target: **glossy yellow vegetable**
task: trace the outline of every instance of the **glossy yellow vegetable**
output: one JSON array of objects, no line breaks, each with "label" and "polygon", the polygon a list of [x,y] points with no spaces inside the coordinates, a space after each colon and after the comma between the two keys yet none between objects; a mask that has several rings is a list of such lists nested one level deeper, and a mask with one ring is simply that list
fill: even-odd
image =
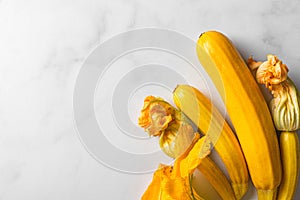
[{"label": "glossy yellow vegetable", "polygon": [[252,181],[257,190],[259,200],[268,199],[276,199],[277,190],[281,180],[282,172],[279,148],[276,133],[268,107],[260,90],[255,80],[243,59],[230,40],[226,36],[219,32],[215,31],[208,31],[201,35],[197,43],[197,51],[198,57],[202,65],[210,76],[224,101],[226,108],[235,130],[242,148],[247,164]]},{"label": "glossy yellow vegetable", "polygon": [[176,89],[173,92],[173,98],[175,103],[177,107],[189,117],[198,127],[201,132],[206,135],[210,132],[210,137],[214,137],[216,142],[214,148],[220,157],[224,164],[226,168],[230,178],[232,187],[235,193],[236,199],[241,199],[248,190],[248,181],[249,183],[248,171],[244,157],[238,141],[236,137],[231,128],[217,109],[207,97],[194,87],[187,85],[178,85]]},{"label": "glossy yellow vegetable", "polygon": [[297,188],[298,179],[299,175],[299,152],[299,141],[298,136],[296,132],[282,132],[280,135],[280,145],[283,171],[283,175],[282,182],[279,188],[278,195],[278,200],[293,200],[295,192]]},{"label": "glossy yellow vegetable", "polygon": [[203,158],[202,161],[198,167],[197,166],[198,169],[210,183],[214,188],[222,199],[231,200],[237,199],[236,198],[233,189],[230,184],[230,183],[227,178],[221,170],[210,157],[206,156],[208,157]]}]

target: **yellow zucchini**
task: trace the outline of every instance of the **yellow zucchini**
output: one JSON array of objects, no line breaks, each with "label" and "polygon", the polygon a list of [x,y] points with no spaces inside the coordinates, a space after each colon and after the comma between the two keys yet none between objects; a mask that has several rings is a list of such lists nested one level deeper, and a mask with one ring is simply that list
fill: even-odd
[{"label": "yellow zucchini", "polygon": [[255,80],[242,57],[229,39],[222,33],[215,31],[209,31],[202,34],[199,38],[197,44],[197,54],[200,62],[210,76],[224,101],[226,108],[235,130],[247,163],[250,175],[253,183],[257,190],[259,200],[270,199],[276,199],[277,189],[281,181],[282,172],[278,140],[270,112],[263,96]]},{"label": "yellow zucchini", "polygon": [[292,200],[294,196],[297,186],[299,174],[299,142],[297,132],[281,132],[280,137],[280,146],[282,162],[283,172],[282,182],[279,188],[278,195],[278,200]]},{"label": "yellow zucchini", "polygon": [[214,148],[220,157],[224,164],[226,168],[230,178],[232,187],[235,193],[236,199],[241,199],[248,190],[249,180],[248,171],[244,157],[239,143],[234,133],[229,125],[225,120],[221,114],[208,98],[198,90],[192,86],[186,85],[178,85],[173,92],[173,98],[174,102],[178,108],[190,118],[198,127],[201,132],[206,135],[210,132],[210,137],[217,137],[213,140],[216,141]]}]

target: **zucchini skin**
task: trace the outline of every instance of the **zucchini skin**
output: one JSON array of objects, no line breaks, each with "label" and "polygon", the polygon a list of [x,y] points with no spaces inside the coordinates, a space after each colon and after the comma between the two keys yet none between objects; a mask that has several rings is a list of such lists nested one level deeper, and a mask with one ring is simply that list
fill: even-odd
[{"label": "zucchini skin", "polygon": [[231,41],[223,34],[217,31],[207,31],[199,37],[196,48],[198,57],[200,62],[214,83],[224,101],[226,108],[235,130],[247,163],[251,179],[257,190],[259,199],[276,199],[277,189],[281,182],[282,172],[280,153],[277,135],[267,104],[255,80],[242,57]]}]

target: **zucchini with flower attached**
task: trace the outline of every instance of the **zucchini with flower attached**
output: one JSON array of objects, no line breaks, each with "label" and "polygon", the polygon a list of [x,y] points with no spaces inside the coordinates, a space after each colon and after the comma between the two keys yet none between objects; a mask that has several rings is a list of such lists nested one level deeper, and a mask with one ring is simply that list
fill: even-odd
[{"label": "zucchini with flower attached", "polygon": [[[200,137],[200,134],[196,132],[197,128],[193,124],[185,115],[184,113],[178,110],[161,98],[152,96],[147,96],[144,101],[144,105],[139,118],[139,125],[151,136],[159,137],[159,143],[163,152],[169,156],[175,159],[175,164],[181,156],[187,152],[193,142],[195,137]],[[206,139],[210,142],[202,144],[201,149],[197,149],[197,156],[202,160],[196,168],[197,168],[214,188],[222,199],[231,200],[235,200],[234,192],[227,178],[223,172],[207,154],[211,149],[211,144],[209,138]],[[191,184],[191,188],[198,188],[200,187],[192,182]],[[147,193],[151,194],[151,189],[147,189]],[[176,180],[187,180],[185,176],[185,179],[179,178]],[[180,188],[179,191],[181,191],[181,186],[175,186]],[[178,191],[175,187],[173,192]],[[155,186],[151,186],[152,188],[156,188]],[[189,175],[193,178],[192,174]],[[192,192],[196,194],[196,191]],[[196,152],[195,148],[193,151]],[[153,198],[156,199],[160,198]]]}]

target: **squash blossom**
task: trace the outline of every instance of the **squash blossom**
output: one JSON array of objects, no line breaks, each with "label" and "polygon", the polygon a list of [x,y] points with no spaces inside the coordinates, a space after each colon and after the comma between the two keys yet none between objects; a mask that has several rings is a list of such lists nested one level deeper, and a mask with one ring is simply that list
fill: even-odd
[{"label": "squash blossom", "polygon": [[270,90],[272,90],[272,86],[275,85],[279,84],[287,79],[287,77],[288,69],[286,65],[282,63],[283,62],[276,57],[276,56],[270,54],[268,55],[267,56],[267,61],[263,62],[255,62],[251,56],[248,60],[248,64],[249,66],[252,70],[256,70],[256,79],[258,83],[263,84]]},{"label": "squash blossom", "polygon": [[277,130],[284,131],[295,131],[300,128],[300,114],[299,110],[300,106],[299,102],[300,98],[297,90],[293,82],[288,78],[288,79],[275,87],[274,88],[272,92],[274,96],[270,103],[271,112],[273,116],[275,125],[277,129]]},{"label": "squash blossom", "polygon": [[269,103],[271,113],[277,130],[284,131],[294,131],[300,128],[300,114],[299,110],[300,106],[300,98],[299,93],[295,85],[292,81],[287,75],[288,69],[286,65],[274,55],[267,55],[267,61],[263,62],[258,62],[254,61],[251,56],[248,60],[248,64],[250,68],[256,72],[256,78],[257,82],[265,85],[269,89],[273,96],[273,98]]},{"label": "squash blossom", "polygon": [[152,96],[145,97],[144,104],[140,116],[138,120],[138,124],[151,136],[155,136],[159,137],[159,142],[160,146],[164,153],[173,158],[175,158],[182,154],[190,145],[193,139],[196,134],[192,125],[191,121],[180,111],[175,108],[167,102],[161,98]]},{"label": "squash blossom", "polygon": [[[155,172],[152,181],[143,195],[141,200],[178,200],[203,200],[196,192],[192,186],[192,181],[193,173],[200,163],[203,157],[200,158],[199,154],[205,146],[203,141],[210,140],[205,137],[200,138],[200,134],[196,133],[190,120],[180,111],[161,98],[152,96],[145,97],[144,104],[138,122],[141,127],[151,136],[155,136],[159,137],[160,146],[164,153],[173,158],[175,158],[174,166],[163,165],[161,164]],[[204,157],[210,154],[210,148],[204,148],[205,150]]]}]

